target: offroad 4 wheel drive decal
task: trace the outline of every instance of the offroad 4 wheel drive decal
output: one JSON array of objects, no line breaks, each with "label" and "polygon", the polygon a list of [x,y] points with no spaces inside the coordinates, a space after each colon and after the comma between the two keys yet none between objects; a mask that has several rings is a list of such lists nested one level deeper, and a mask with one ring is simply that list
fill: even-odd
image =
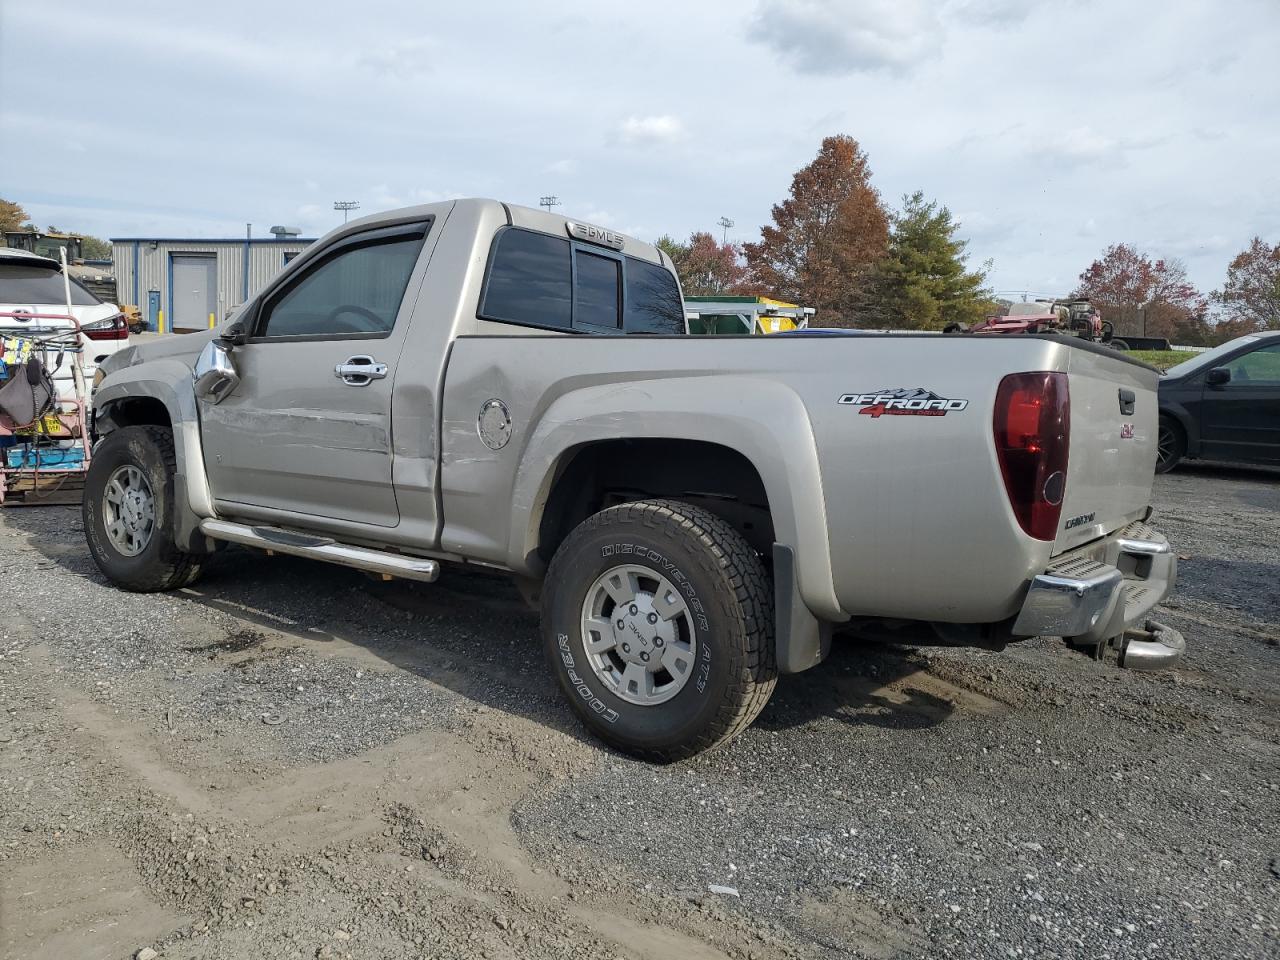
[{"label": "offroad 4 wheel drive decal", "polygon": [[875,419],[884,415],[905,416],[928,416],[939,417],[966,409],[968,399],[945,398],[923,387],[885,389],[863,393],[845,393],[838,398],[838,404],[859,406],[859,414],[868,415]]}]

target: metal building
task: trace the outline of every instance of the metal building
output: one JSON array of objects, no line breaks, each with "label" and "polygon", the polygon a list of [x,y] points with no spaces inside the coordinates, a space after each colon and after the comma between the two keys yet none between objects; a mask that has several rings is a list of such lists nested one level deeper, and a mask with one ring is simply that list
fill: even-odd
[{"label": "metal building", "polygon": [[137,306],[147,322],[148,329],[183,332],[209,328],[212,320],[220,322],[232,308],[246,301],[265,286],[295,256],[313,242],[315,238],[302,238],[284,230],[269,238],[214,239],[150,238],[111,238],[118,302]]}]

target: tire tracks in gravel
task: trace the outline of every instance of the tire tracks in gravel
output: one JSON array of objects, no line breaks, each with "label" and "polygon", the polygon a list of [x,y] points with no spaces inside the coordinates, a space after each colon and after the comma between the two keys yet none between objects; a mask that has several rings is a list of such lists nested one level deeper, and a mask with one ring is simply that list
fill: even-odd
[{"label": "tire tracks in gravel", "polygon": [[[45,889],[63,886],[59,871],[88,871],[89,883],[103,888],[75,902],[73,913],[35,914],[29,904],[11,903],[4,910],[41,944],[60,945],[60,931],[110,915],[108,889],[131,889],[146,899],[128,919],[142,937],[168,922],[173,928],[151,940],[169,956],[212,957],[279,943],[282,956],[341,956],[345,944],[361,943],[354,956],[416,956],[420,947],[438,945],[465,955],[594,956],[722,958],[749,945],[761,956],[782,955],[781,946],[739,918],[705,917],[681,899],[634,895],[640,882],[614,880],[600,891],[576,885],[538,866],[515,836],[509,811],[525,795],[590,763],[593,752],[576,738],[555,735],[549,756],[537,748],[549,738],[533,721],[479,708],[461,730],[416,730],[379,747],[322,764],[289,766],[257,783],[225,769],[235,742],[183,752],[175,750],[169,716],[160,732],[137,716],[71,683],[62,659],[39,641],[26,649],[21,671],[29,695],[54,705],[45,735],[76,773],[79,789],[99,811],[95,840],[62,844],[59,855],[18,856],[15,872]],[[234,670],[279,652],[320,657],[392,674],[399,670],[353,636],[320,638],[264,628],[260,618],[239,619],[239,632],[196,620],[180,630],[190,650],[211,657],[189,675]],[[401,843],[404,820],[439,841],[431,847]],[[136,676],[131,691],[150,678],[158,698],[167,678]],[[439,844],[452,852],[434,860],[425,851]],[[33,639],[40,635],[28,620],[17,631]],[[310,939],[292,934],[300,926],[317,930]],[[330,928],[353,939],[332,939]]]}]

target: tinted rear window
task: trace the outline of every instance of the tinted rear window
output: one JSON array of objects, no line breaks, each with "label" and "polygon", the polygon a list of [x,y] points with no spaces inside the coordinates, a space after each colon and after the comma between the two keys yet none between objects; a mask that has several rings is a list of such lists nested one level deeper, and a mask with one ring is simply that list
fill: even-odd
[{"label": "tinted rear window", "polygon": [[601,256],[579,249],[575,254],[577,271],[573,325],[617,330],[620,326],[621,260]]},{"label": "tinted rear window", "polygon": [[[0,303],[15,304],[65,304],[66,299],[61,272],[42,268],[14,265],[0,265]],[[73,305],[94,305],[102,302],[72,280],[70,284],[71,301]]]},{"label": "tinted rear window", "polygon": [[664,267],[629,257],[627,261],[627,297],[625,327],[627,333],[674,335],[685,334],[684,306],[674,277]]},{"label": "tinted rear window", "polygon": [[625,333],[673,335],[685,334],[684,308],[674,276],[661,266],[631,257],[621,258],[600,253],[558,237],[519,228],[504,228],[495,242],[479,313],[480,318],[543,327],[601,333],[625,329]]},{"label": "tinted rear window", "polygon": [[499,237],[489,273],[480,314],[485,319],[567,329],[571,326],[572,304],[572,288],[570,266],[570,244],[568,240],[520,229],[507,229]]}]

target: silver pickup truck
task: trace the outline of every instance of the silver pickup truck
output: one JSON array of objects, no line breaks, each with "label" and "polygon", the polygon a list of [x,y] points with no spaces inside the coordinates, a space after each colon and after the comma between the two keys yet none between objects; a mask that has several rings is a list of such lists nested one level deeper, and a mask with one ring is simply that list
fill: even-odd
[{"label": "silver pickup truck", "polygon": [[653,246],[599,227],[491,200],[457,200],[362,218],[322,238],[215,332],[165,338],[119,352],[102,366],[94,397],[96,445],[84,495],[84,528],[92,555],[107,578],[127,590],[166,590],[192,583],[211,554],[229,543],[306,557],[394,577],[433,581],[444,564],[471,564],[511,574],[540,609],[546,654],[570,703],[592,730],[614,746],[657,760],[680,758],[720,743],[752,723],[782,674],[803,671],[824,660],[833,627],[921,642],[1000,646],[1025,637],[1057,635],[1099,657],[1114,648],[1122,664],[1150,668],[1177,659],[1183,638],[1146,617],[1174,585],[1176,561],[1166,540],[1146,524],[1156,450],[1156,371],[1112,351],[1056,337],[689,337],[672,262]]}]

